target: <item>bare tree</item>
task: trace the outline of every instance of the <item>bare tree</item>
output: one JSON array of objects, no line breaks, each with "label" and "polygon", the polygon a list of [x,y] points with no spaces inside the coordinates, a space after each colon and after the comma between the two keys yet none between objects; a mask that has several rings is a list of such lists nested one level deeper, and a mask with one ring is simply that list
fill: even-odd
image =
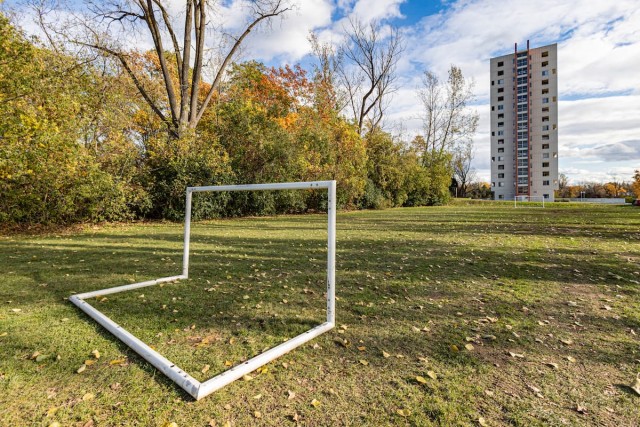
[{"label": "bare tree", "polygon": [[472,167],[472,161],[474,157],[474,151],[473,141],[469,139],[457,147],[453,154],[452,164],[453,168],[454,176],[458,184],[458,191],[457,195],[460,197],[466,197],[469,185],[475,178],[475,168]]},{"label": "bare tree", "polygon": [[418,96],[423,106],[423,114],[422,118],[424,133],[423,137],[415,140],[419,146],[414,147],[426,158],[426,153],[439,157],[447,153],[452,153],[461,148],[463,152],[470,142],[477,129],[478,123],[478,113],[469,109],[468,104],[474,99],[472,82],[467,82],[460,68],[452,64],[448,74],[447,82],[442,83],[432,71],[426,71],[423,76],[422,85],[418,92]]},{"label": "bare tree", "polygon": [[[378,21],[365,24],[356,19],[349,19],[349,27],[345,29],[347,36],[347,41],[339,50],[345,60],[341,62],[338,71],[341,83],[344,87],[347,94],[348,107],[361,135],[366,122],[371,129],[379,127],[389,102],[389,95],[395,91],[396,66],[403,49],[401,36],[397,29],[390,27],[383,27]],[[384,31],[388,28],[389,33],[385,38]]]},{"label": "bare tree", "polygon": [[[165,123],[170,134],[177,139],[188,131],[196,128],[213,96],[218,89],[226,70],[246,38],[255,27],[262,22],[283,14],[289,10],[284,0],[252,0],[248,2],[251,12],[249,20],[241,33],[231,39],[230,47],[222,57],[217,69],[213,71],[211,85],[201,94],[205,61],[205,40],[213,23],[211,19],[217,2],[204,0],[186,0],[183,13],[172,17],[169,1],[155,0],[110,0],[106,1],[86,1],[86,14],[76,16],[73,30],[58,30],[72,42],[114,58],[131,78],[143,98],[157,116]],[[164,97],[161,101],[149,89],[135,66],[136,51],[122,41],[122,37],[130,36],[138,30],[151,36],[154,51],[158,59]]]}]

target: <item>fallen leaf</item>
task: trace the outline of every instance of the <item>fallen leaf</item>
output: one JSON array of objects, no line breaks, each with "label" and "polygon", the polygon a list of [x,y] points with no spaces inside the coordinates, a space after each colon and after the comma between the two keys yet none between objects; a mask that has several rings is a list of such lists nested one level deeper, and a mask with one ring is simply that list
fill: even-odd
[{"label": "fallen leaf", "polygon": [[250,381],[254,378],[250,375],[247,374],[242,377],[242,379],[245,381]]},{"label": "fallen leaf", "polygon": [[566,356],[566,358],[569,362],[574,363],[576,362],[576,359],[571,356]]},{"label": "fallen leaf", "polygon": [[450,348],[451,351],[455,353],[459,352],[459,347],[458,349],[457,345],[451,345]]},{"label": "fallen leaf", "polygon": [[422,384],[426,384],[427,382],[427,381],[424,377],[420,376],[416,376],[415,378],[417,382],[421,383]]},{"label": "fallen leaf", "polygon": [[258,394],[254,396],[253,395],[253,399],[258,400],[262,398],[262,394]]},{"label": "fallen leaf", "polygon": [[224,364],[226,367],[229,367],[233,365],[234,364],[230,361],[225,361]]},{"label": "fallen leaf", "polygon": [[45,416],[50,417],[52,416],[61,408],[57,407],[52,407],[47,411],[47,415]]},{"label": "fallen leaf", "polygon": [[382,351],[382,356],[385,358],[389,358],[390,356],[390,354],[385,351]]},{"label": "fallen leaf", "polygon": [[206,364],[205,364],[203,368],[201,370],[202,373],[206,373],[210,368],[210,365]]},{"label": "fallen leaf", "polygon": [[366,349],[366,347],[364,346],[359,346],[356,348],[360,351],[365,351]]},{"label": "fallen leaf", "polygon": [[465,349],[469,351],[473,351],[474,350],[474,346],[471,344],[469,343],[465,345]]},{"label": "fallen leaf", "polygon": [[82,396],[82,400],[85,401],[93,400],[95,397],[96,396],[92,393],[87,393]]},{"label": "fallen leaf", "polygon": [[96,349],[91,352],[91,354],[96,358],[94,359],[99,359],[101,356],[100,352]]},{"label": "fallen leaf", "polygon": [[311,402],[311,405],[315,407],[316,408],[318,408],[321,404],[321,402],[314,398]]},{"label": "fallen leaf", "polygon": [[547,362],[544,364],[554,369],[558,369],[558,364],[556,363],[551,362]]},{"label": "fallen leaf", "polygon": [[576,412],[580,413],[581,414],[586,414],[587,410],[587,409],[579,404],[577,404],[576,407]]},{"label": "fallen leaf", "polygon": [[405,409],[399,409],[395,411],[399,416],[404,417],[410,416],[409,415],[409,411]]},{"label": "fallen leaf", "polygon": [[254,413],[254,417],[258,419],[262,417],[262,415],[260,411],[255,411]]},{"label": "fallen leaf", "polygon": [[110,365],[121,365],[125,363],[125,360],[123,359],[114,359],[109,362]]},{"label": "fallen leaf", "polygon": [[290,390],[287,391],[288,395],[287,399],[289,400],[293,400],[296,396],[296,393]]},{"label": "fallen leaf", "polygon": [[1,334],[0,332],[0,337],[4,337],[8,335],[8,333],[6,332],[2,332]]},{"label": "fallen leaf", "polygon": [[87,365],[82,364],[84,365],[82,365],[78,368],[76,372],[79,374],[83,372],[84,370],[85,372],[86,366]]},{"label": "fallen leaf", "polygon": [[93,365],[96,361],[93,359],[88,359],[84,361],[84,364],[88,366]]},{"label": "fallen leaf", "polygon": [[483,427],[487,427],[488,425],[484,417],[479,417],[478,420],[478,424]]},{"label": "fallen leaf", "polygon": [[508,353],[511,357],[516,358],[523,358],[525,357],[524,354],[522,354],[511,352],[509,351]]},{"label": "fallen leaf", "polygon": [[41,353],[39,351],[35,351],[30,357],[31,360],[36,359]]},{"label": "fallen leaf", "polygon": [[369,362],[368,361],[364,359],[360,359],[359,362],[361,364],[365,366],[368,366],[369,364]]},{"label": "fallen leaf", "polygon": [[36,362],[41,362],[45,360],[49,357],[48,355],[40,354],[35,359]]},{"label": "fallen leaf", "polygon": [[161,427],[178,427],[177,423],[173,422],[168,422],[162,425],[164,426]]},{"label": "fallen leaf", "polygon": [[61,427],[61,424],[60,423],[56,421],[57,422],[54,422],[48,425],[50,426],[47,427]]},{"label": "fallen leaf", "polygon": [[436,380],[437,379],[437,375],[434,371],[430,370],[428,371],[427,372],[427,376],[432,379]]},{"label": "fallen leaf", "polygon": [[561,339],[561,342],[566,345],[572,345],[573,343],[574,342],[570,339]]},{"label": "fallen leaf", "polygon": [[11,312],[18,313],[22,311],[23,310],[16,308],[10,310],[13,311]]}]

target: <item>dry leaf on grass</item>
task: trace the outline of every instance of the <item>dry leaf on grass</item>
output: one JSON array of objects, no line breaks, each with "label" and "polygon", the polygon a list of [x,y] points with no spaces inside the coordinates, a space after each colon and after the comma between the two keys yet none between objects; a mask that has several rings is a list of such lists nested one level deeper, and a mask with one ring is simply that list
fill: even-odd
[{"label": "dry leaf on grass", "polygon": [[315,407],[316,408],[318,408],[321,404],[321,402],[316,399],[314,399],[311,401],[311,405]]},{"label": "dry leaf on grass", "polygon": [[427,371],[427,376],[432,379],[437,379],[437,375],[434,371],[430,370],[431,371]]},{"label": "dry leaf on grass", "polygon": [[296,397],[296,393],[290,390],[287,391],[288,395],[287,399],[290,400],[294,399]]},{"label": "dry leaf on grass", "polygon": [[639,372],[634,382],[630,387],[639,397],[640,395],[640,374]]},{"label": "dry leaf on grass", "polygon": [[389,358],[390,356],[390,354],[385,351],[382,351],[382,356],[385,358]]},{"label": "dry leaf on grass", "polygon": [[420,376],[416,376],[415,378],[418,383],[425,384],[427,383],[427,381],[424,377]]}]

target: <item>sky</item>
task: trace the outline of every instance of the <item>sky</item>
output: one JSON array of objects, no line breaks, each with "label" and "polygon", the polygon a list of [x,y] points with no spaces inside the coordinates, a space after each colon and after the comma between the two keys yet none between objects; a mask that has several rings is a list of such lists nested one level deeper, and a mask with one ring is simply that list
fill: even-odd
[{"label": "sky", "polygon": [[[528,39],[533,47],[558,43],[559,128],[559,172],[567,175],[574,185],[586,181],[630,180],[635,169],[640,169],[640,8],[639,0],[385,0],[290,0],[296,6],[282,19],[278,19],[250,36],[246,41],[243,57],[255,59],[274,66],[298,63],[307,64],[312,60],[308,34],[313,31],[325,42],[338,43],[343,39],[345,21],[352,16],[365,22],[375,20],[397,27],[403,35],[406,47],[398,66],[398,87],[387,113],[387,122],[392,132],[402,132],[409,137],[419,133],[421,108],[416,95],[422,73],[429,69],[444,79],[451,64],[459,65],[466,77],[473,80],[475,97],[472,107],[477,110],[480,120],[475,139],[476,152],[473,163],[479,180],[489,181],[490,172],[489,127],[489,58],[513,52],[514,43],[524,45]],[[247,0],[224,0],[216,19],[231,32],[246,23]],[[184,2],[171,0],[172,9],[179,12]],[[6,1],[5,6],[16,2]]]}]

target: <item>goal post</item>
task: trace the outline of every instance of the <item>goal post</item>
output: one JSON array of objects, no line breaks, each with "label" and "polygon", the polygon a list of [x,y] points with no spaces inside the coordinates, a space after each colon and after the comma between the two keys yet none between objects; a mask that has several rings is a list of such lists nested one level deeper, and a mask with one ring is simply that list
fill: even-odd
[{"label": "goal post", "polygon": [[514,197],[514,208],[518,208],[518,205],[522,206],[535,207],[540,207],[544,208],[546,199],[544,196],[534,196],[520,195]]},{"label": "goal post", "polygon": [[[335,327],[335,263],[336,241],[336,180],[330,181],[297,182],[258,184],[187,187],[186,194],[183,259],[182,274],[173,276],[73,295],[69,297],[70,301],[164,374],[197,400],[206,396],[298,347]],[[91,298],[188,278],[189,268],[192,194],[200,192],[255,191],[282,190],[313,190],[315,189],[326,189],[328,193],[327,214],[327,266],[326,289],[326,321],[299,335],[203,382],[198,381],[88,303],[86,300]]]}]

